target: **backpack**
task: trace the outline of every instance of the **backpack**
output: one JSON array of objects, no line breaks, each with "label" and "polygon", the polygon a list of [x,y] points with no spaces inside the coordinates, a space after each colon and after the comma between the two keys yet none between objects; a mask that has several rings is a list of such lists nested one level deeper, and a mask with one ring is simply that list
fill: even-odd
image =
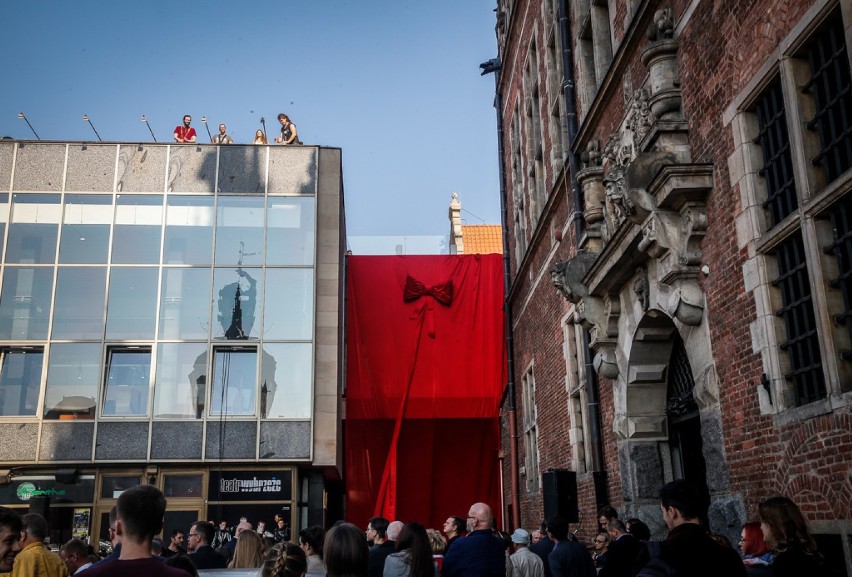
[{"label": "backpack", "polygon": [[636,577],[678,577],[678,572],[672,566],[661,557],[661,551],[660,542],[656,541],[650,541],[646,543],[649,556],[649,560],[643,568],[637,573]]}]

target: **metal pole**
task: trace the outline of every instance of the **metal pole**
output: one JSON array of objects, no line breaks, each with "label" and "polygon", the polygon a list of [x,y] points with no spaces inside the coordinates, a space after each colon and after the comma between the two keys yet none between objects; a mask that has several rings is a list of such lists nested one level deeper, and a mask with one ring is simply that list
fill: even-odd
[{"label": "metal pole", "polygon": [[90,119],[85,113],[83,116],[83,120],[88,122],[95,134],[98,139],[98,141],[102,141],[102,140]]},{"label": "metal pole", "polygon": [[158,142],[151,128],[147,118],[146,115],[143,114],[140,119],[141,121],[145,123],[149,130],[154,141],[154,142]]},{"label": "metal pole", "polygon": [[36,137],[37,140],[41,140],[39,136],[36,132],[23,112],[18,113],[18,118],[21,119],[25,120],[26,124],[28,125],[30,129]]}]

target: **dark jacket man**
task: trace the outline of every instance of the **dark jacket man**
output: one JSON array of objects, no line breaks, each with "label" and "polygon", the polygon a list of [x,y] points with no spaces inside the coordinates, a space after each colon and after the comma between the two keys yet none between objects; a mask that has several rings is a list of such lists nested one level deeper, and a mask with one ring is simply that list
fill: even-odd
[{"label": "dark jacket man", "polygon": [[594,563],[588,550],[581,543],[569,539],[568,532],[568,523],[564,518],[555,517],[547,521],[548,532],[555,545],[548,557],[549,564],[552,577],[596,577],[596,571]]},{"label": "dark jacket man", "polygon": [[455,541],[452,548],[445,554],[442,572],[442,577],[506,577],[506,555],[503,541],[493,535],[493,518],[490,507],[483,503],[477,503],[472,506],[468,515],[467,523],[468,535]]},{"label": "dark jacket man", "polygon": [[624,523],[618,519],[611,519],[606,527],[611,539],[606,555],[606,562],[598,573],[599,577],[633,577],[633,570],[640,552],[643,548],[641,542],[632,535],[627,532]]}]

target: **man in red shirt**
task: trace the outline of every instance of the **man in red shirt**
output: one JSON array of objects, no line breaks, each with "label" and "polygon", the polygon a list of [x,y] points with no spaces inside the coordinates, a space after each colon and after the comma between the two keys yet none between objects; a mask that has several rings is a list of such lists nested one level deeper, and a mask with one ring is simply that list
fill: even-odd
[{"label": "man in red shirt", "polygon": [[177,126],[174,131],[174,138],[176,143],[195,143],[197,135],[195,129],[190,126],[191,122],[191,116],[186,114],[183,118],[183,126]]}]

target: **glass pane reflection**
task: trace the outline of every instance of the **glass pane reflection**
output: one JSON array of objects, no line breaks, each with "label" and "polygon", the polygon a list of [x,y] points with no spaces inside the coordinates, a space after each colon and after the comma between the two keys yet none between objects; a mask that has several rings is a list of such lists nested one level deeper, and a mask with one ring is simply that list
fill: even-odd
[{"label": "glass pane reflection", "polygon": [[217,209],[215,263],[219,265],[227,264],[258,265],[262,264],[264,203],[263,196],[220,196]]},{"label": "glass pane reflection", "polygon": [[61,210],[60,196],[55,194],[13,194],[13,202],[12,223],[9,231],[6,256],[6,263],[39,264],[50,264],[54,262]]},{"label": "glass pane reflection", "polygon": [[160,258],[161,234],[163,215],[163,198],[159,195],[118,195],[116,202],[115,224],[113,234],[112,263],[143,264],[157,264]]},{"label": "glass pane reflection", "polygon": [[261,365],[261,410],[263,418],[282,418],[311,419],[312,379],[312,348],[310,343],[286,343],[274,344],[264,344]]},{"label": "glass pane reflection", "polygon": [[107,260],[109,244],[110,225],[112,221],[112,195],[66,195],[59,258],[60,263],[106,264]]},{"label": "glass pane reflection", "polygon": [[210,417],[216,417],[226,415],[253,415],[255,411],[255,402],[257,386],[257,353],[255,349],[228,348],[214,348],[213,381],[210,405]]},{"label": "glass pane reflection", "polygon": [[165,246],[163,262],[169,264],[211,264],[212,258],[212,247],[214,211],[213,206],[214,198],[210,196],[169,196],[166,217]]},{"label": "glass pane reflection", "polygon": [[107,339],[154,339],[157,301],[158,271],[156,268],[125,268],[113,267],[111,271],[107,312]]},{"label": "glass pane reflection", "polygon": [[154,417],[191,419],[202,417],[205,405],[207,374],[207,343],[163,343],[158,346],[157,368],[155,386]]},{"label": "glass pane reflection", "polygon": [[271,265],[313,265],[314,257],[315,217],[315,198],[275,197],[268,199],[266,262]]},{"label": "glass pane reflection", "polygon": [[97,343],[55,343],[50,348],[44,410],[45,419],[71,420],[76,419],[94,419],[100,378],[101,345]]},{"label": "glass pane reflection", "polygon": [[104,311],[106,269],[102,267],[59,267],[58,272],[52,335],[54,339],[102,339],[104,332]]},{"label": "glass pane reflection", "polygon": [[214,298],[216,298],[216,307],[217,321],[214,325],[213,336],[217,339],[240,340],[252,338],[256,339],[259,335],[259,303],[262,298],[262,291],[258,291],[262,273],[261,269],[223,268],[216,268],[214,274]]},{"label": "glass pane reflection", "polygon": [[43,359],[43,352],[39,350],[1,349],[0,355],[0,416],[32,416],[36,414],[40,388]]},{"label": "glass pane reflection", "polygon": [[49,319],[51,311],[51,295],[53,287],[53,268],[27,268],[6,266],[4,274],[2,293],[0,297],[0,338],[7,340],[42,340],[47,338]]},{"label": "glass pane reflection", "polygon": [[210,269],[165,269],[163,273],[160,315],[160,339],[207,339],[209,331],[210,303]]},{"label": "glass pane reflection", "polygon": [[151,357],[150,349],[136,348],[118,348],[109,351],[107,362],[107,376],[103,410],[103,416],[145,416],[147,412],[147,406],[150,375]]},{"label": "glass pane reflection", "polygon": [[269,339],[294,340],[308,340],[312,338],[313,320],[313,269],[266,269],[266,294],[275,294],[276,298],[264,302],[264,338]]}]

